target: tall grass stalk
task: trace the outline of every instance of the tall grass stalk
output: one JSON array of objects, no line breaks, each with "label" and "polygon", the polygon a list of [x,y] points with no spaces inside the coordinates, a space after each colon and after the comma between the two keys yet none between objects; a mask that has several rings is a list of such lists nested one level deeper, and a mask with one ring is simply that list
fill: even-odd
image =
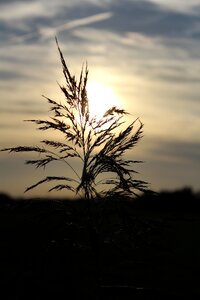
[{"label": "tall grass stalk", "polygon": [[[124,109],[120,109],[114,106],[107,110],[101,118],[91,115],[90,110],[90,104],[87,95],[88,67],[83,65],[78,81],[70,72],[56,38],[56,40],[65,79],[65,84],[59,86],[64,95],[65,99],[62,103],[44,96],[50,105],[50,109],[53,115],[46,120],[35,119],[27,120],[27,122],[35,123],[41,131],[53,130],[62,134],[64,140],[53,140],[45,139],[40,142],[40,146],[19,146],[2,149],[1,151],[18,152],[32,152],[39,153],[39,158],[36,159],[26,160],[26,164],[35,166],[37,168],[44,168],[53,162],[63,162],[73,175],[69,177],[61,176],[48,176],[26,188],[25,192],[29,191],[45,183],[55,183],[48,191],[54,191],[69,190],[86,199],[92,199],[98,197],[104,197],[116,195],[131,196],[137,196],[139,193],[147,190],[147,183],[134,177],[138,173],[133,169],[133,165],[142,162],[137,160],[124,159],[124,155],[127,150],[133,149],[141,138],[143,126],[139,119],[135,120],[124,129],[124,118],[127,113]],[[73,159],[78,159],[81,164],[81,169],[80,173],[76,171],[73,165]],[[100,180],[101,175],[109,175]]]}]

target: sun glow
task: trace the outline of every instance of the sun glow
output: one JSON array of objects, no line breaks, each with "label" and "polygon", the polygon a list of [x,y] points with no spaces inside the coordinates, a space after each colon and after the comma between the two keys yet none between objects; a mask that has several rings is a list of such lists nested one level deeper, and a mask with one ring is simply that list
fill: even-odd
[{"label": "sun glow", "polygon": [[115,106],[120,108],[120,101],[116,95],[115,94],[112,88],[109,87],[104,84],[99,82],[94,81],[87,84],[87,91],[89,102],[89,107],[91,116],[96,116],[97,118],[101,118],[105,112],[106,111],[112,107]]}]

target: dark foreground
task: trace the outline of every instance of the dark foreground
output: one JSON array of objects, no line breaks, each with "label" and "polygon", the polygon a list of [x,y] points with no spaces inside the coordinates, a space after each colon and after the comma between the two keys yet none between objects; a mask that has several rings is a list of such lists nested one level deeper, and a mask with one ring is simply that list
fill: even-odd
[{"label": "dark foreground", "polygon": [[12,200],[2,195],[0,201],[0,299],[25,300],[23,299],[36,300],[53,298],[58,299],[170,299],[173,295],[176,299],[200,297],[200,211],[199,200],[187,191],[179,194],[163,194],[153,198],[141,199],[134,203],[127,200],[107,200],[100,203],[95,203],[91,208],[92,221],[96,228],[92,231],[91,220],[88,216],[87,206],[85,201],[78,202],[46,200]]}]

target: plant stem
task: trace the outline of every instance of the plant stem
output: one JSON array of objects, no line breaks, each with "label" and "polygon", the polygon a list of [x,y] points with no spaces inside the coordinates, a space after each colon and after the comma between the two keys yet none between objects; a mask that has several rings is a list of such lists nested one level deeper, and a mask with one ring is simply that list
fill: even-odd
[{"label": "plant stem", "polygon": [[[78,178],[80,180],[81,180],[80,176],[78,174],[75,170],[70,164],[70,163],[67,162],[66,159],[62,158],[57,154],[52,151],[48,150],[47,151],[47,152],[52,154],[59,158],[59,160],[63,161],[68,165]],[[79,182],[75,180],[78,184]]]}]

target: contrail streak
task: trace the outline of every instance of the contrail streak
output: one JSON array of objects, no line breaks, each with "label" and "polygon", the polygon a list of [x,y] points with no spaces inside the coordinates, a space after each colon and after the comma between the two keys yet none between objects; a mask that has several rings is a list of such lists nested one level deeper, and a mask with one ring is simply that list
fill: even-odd
[{"label": "contrail streak", "polygon": [[43,38],[48,38],[52,36],[54,36],[58,33],[66,30],[70,30],[78,27],[82,27],[82,26],[91,24],[103,21],[112,17],[114,13],[109,12],[106,12],[98,14],[78,19],[72,20],[66,23],[56,27],[44,27],[35,32],[31,32],[20,36],[13,37],[13,38],[9,40],[9,44],[17,43],[21,43],[25,42],[25,41],[38,36],[38,35]]}]

